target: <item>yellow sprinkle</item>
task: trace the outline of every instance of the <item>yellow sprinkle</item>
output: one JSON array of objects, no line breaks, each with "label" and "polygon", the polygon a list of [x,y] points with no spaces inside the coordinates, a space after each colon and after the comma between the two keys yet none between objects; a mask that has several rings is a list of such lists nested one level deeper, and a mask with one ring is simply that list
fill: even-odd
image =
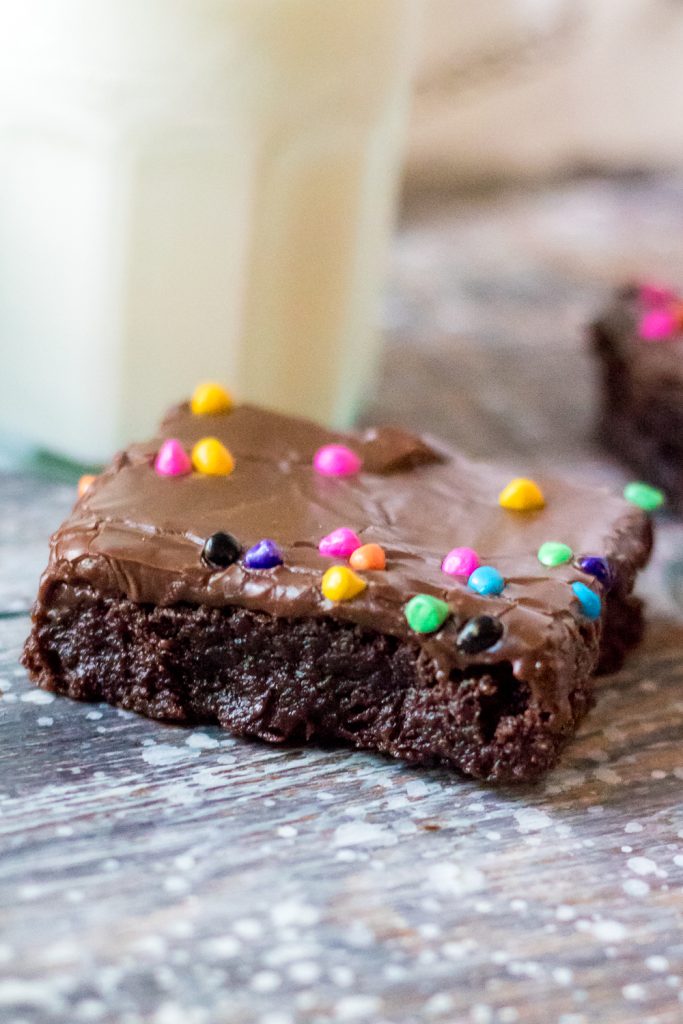
[{"label": "yellow sprinkle", "polygon": [[367,583],[350,569],[344,566],[333,566],[324,573],[322,578],[321,589],[325,598],[334,602],[350,600],[367,588]]},{"label": "yellow sprinkle", "polygon": [[212,437],[208,437],[200,440],[194,445],[191,455],[193,467],[197,472],[207,475],[230,475],[235,467],[235,462],[233,457],[226,447],[217,439]]},{"label": "yellow sprinkle", "polygon": [[532,480],[524,478],[514,478],[502,491],[499,496],[499,502],[502,507],[516,511],[528,511],[542,509],[545,505],[545,499],[539,486]]},{"label": "yellow sprinkle", "polygon": [[80,477],[78,484],[77,492],[79,498],[83,496],[89,488],[95,479],[94,475],[87,474]]},{"label": "yellow sprinkle", "polygon": [[196,415],[207,415],[228,412],[234,404],[230,395],[225,389],[215,382],[206,382],[197,386],[192,396],[190,405],[192,413]]}]

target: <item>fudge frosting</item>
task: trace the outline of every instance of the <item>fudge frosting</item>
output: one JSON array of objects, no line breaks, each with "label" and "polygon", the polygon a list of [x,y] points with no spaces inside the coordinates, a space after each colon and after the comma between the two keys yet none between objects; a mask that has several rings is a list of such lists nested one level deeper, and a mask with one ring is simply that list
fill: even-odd
[{"label": "fudge frosting", "polygon": [[[610,559],[619,593],[629,592],[635,572],[648,558],[651,526],[643,512],[607,490],[578,486],[559,478],[536,476],[547,502],[543,510],[518,512],[500,507],[498,496],[513,475],[506,469],[472,463],[461,456],[393,427],[339,435],[307,421],[244,405],[220,414],[195,416],[186,403],[168,413],[156,438],[120,453],[77,502],[71,515],[53,537],[44,586],[82,585],[142,603],[169,605],[185,602],[216,607],[240,606],[282,617],[332,617],[415,642],[435,664],[437,676],[471,665],[507,662],[540,703],[562,719],[570,715],[568,700],[576,658],[571,651],[586,648],[597,661],[601,623],[583,617],[571,585],[579,580],[601,594],[600,582],[570,563],[547,569],[536,556],[545,541],[566,542],[576,556],[597,555]],[[335,561],[318,553],[320,539],[339,527],[350,527],[364,543],[379,543],[386,551],[387,569],[363,573],[368,587],[354,599],[333,604],[321,592],[321,576]],[[179,438],[188,451],[200,437],[216,436],[233,454],[236,469],[228,476],[160,477],[152,466],[164,438]],[[238,562],[225,569],[211,569],[200,557],[207,538],[220,530],[231,533],[245,550],[265,537],[276,540],[285,564],[272,569],[251,571]],[[483,596],[468,588],[466,579],[447,576],[440,567],[445,554],[456,545],[476,549],[481,563],[494,566],[505,576],[505,589],[499,596]],[[420,592],[446,600],[452,613],[441,629],[429,635],[412,633],[403,614],[407,600]],[[462,654],[455,644],[457,632],[468,619],[484,614],[500,617],[505,631],[497,646],[477,654]],[[362,469],[356,476],[328,478],[314,471],[315,450],[329,443],[344,443],[362,458]]]}]

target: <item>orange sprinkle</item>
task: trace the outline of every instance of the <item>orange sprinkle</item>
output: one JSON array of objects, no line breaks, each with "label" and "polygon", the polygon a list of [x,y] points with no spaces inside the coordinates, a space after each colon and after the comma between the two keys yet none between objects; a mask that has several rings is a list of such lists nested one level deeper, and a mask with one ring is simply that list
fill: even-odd
[{"label": "orange sprinkle", "polygon": [[351,555],[349,559],[349,563],[355,570],[382,570],[386,568],[386,557],[384,549],[379,545],[375,543],[368,543],[356,549]]},{"label": "orange sprinkle", "polygon": [[96,478],[95,475],[87,474],[80,477],[77,489],[78,497],[81,498],[86,492]]}]

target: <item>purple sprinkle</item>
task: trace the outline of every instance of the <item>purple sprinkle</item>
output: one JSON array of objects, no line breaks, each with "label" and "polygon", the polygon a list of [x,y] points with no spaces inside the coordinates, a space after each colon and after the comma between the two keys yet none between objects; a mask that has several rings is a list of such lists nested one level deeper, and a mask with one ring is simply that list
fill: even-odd
[{"label": "purple sprinkle", "polygon": [[595,577],[604,588],[605,590],[609,590],[615,583],[613,571],[608,560],[602,557],[593,555],[580,558],[578,564],[580,569],[586,573]]},{"label": "purple sprinkle", "polygon": [[247,568],[254,569],[268,569],[283,564],[283,559],[282,554],[277,544],[272,539],[263,539],[258,542],[247,551],[244,557],[244,564]]}]

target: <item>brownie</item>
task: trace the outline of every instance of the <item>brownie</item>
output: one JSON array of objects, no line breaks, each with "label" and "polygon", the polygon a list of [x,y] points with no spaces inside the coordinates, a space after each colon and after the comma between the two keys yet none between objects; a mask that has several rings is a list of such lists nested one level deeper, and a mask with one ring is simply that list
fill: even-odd
[{"label": "brownie", "polygon": [[649,285],[631,285],[619,291],[609,306],[592,326],[590,336],[593,350],[599,361],[601,376],[601,405],[599,435],[602,444],[645,480],[659,487],[666,493],[670,507],[683,512],[683,303],[673,291]]},{"label": "brownie", "polygon": [[[188,404],[172,409],[152,442],[132,446],[89,486],[52,539],[49,563],[42,578],[23,661],[40,687],[83,700],[101,700],[173,723],[217,723],[237,735],[275,742],[344,742],[418,763],[448,766],[484,780],[533,780],[551,767],[592,701],[592,676],[598,667],[613,668],[641,634],[641,607],[631,592],[637,571],[647,560],[651,546],[651,524],[643,511],[610,492],[571,484],[559,476],[513,485],[511,502],[500,501],[511,473],[495,466],[476,464],[431,442],[390,427],[341,436],[312,423],[245,405],[197,416]],[[219,476],[200,471],[196,443],[209,435],[228,450]],[[444,573],[443,558],[456,545],[481,564],[472,576]],[[156,468],[174,438],[181,462],[192,452],[196,469],[180,466],[180,476],[161,476]],[[532,497],[526,509],[511,508],[526,486]],[[352,462],[330,469],[323,455],[340,456]],[[540,546],[553,541],[548,566],[539,560]],[[320,552],[334,546],[345,527],[337,558]]]}]

